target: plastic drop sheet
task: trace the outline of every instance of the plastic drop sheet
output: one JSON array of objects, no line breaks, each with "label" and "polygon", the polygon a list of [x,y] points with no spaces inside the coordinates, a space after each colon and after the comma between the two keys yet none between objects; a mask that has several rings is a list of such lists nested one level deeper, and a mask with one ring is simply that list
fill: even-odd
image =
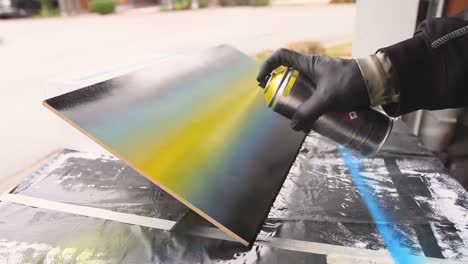
[{"label": "plastic drop sheet", "polygon": [[[260,242],[264,238],[278,238],[376,250],[386,248],[386,242],[376,225],[386,225],[396,232],[404,245],[413,253],[429,257],[468,260],[468,196],[462,187],[447,174],[442,164],[413,137],[404,126],[397,122],[386,146],[376,157],[361,162],[361,173],[374,197],[390,216],[386,222],[376,223],[370,213],[337,146],[312,132],[307,138],[264,224],[257,241],[251,249],[234,242],[189,235],[183,232],[173,232],[36,208],[5,202],[0,202],[0,263],[143,263],[320,263],[327,263],[328,255],[307,253],[292,249],[286,250]],[[68,203],[182,222],[191,222],[201,225],[210,225],[191,212],[187,208],[114,157],[64,150],[14,188],[11,193]]]}]

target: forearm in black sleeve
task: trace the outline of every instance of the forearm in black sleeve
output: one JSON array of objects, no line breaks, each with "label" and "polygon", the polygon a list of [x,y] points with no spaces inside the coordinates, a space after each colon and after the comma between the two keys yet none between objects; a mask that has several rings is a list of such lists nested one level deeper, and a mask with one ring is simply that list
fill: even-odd
[{"label": "forearm in black sleeve", "polygon": [[430,19],[422,22],[417,29],[414,37],[391,46],[381,49],[389,58],[394,68],[398,86],[399,102],[383,105],[384,110],[391,116],[397,116],[420,109],[434,110],[448,108],[455,108],[468,105],[468,8],[454,17]]}]

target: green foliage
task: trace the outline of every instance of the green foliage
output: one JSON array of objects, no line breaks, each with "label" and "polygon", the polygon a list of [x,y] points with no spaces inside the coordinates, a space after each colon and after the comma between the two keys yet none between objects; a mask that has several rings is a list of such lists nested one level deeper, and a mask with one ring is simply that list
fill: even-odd
[{"label": "green foliage", "polygon": [[182,10],[191,9],[192,3],[192,1],[190,0],[174,0],[173,3],[173,9],[176,10]]},{"label": "green foliage", "polygon": [[249,0],[220,0],[219,3],[222,6],[236,6],[247,5]]},{"label": "green foliage", "polygon": [[61,12],[59,8],[54,8],[50,9],[46,8],[41,8],[40,12],[36,15],[39,17],[53,17],[60,16],[61,14]]},{"label": "green foliage", "polygon": [[115,12],[115,1],[113,0],[92,0],[91,3],[91,8],[93,11],[102,15],[113,13]]},{"label": "green foliage", "polygon": [[247,5],[252,6],[265,6],[270,4],[270,0],[220,0],[219,2],[221,6],[243,6]]},{"label": "green foliage", "polygon": [[248,0],[248,4],[252,6],[265,6],[270,4],[270,0]]},{"label": "green foliage", "polygon": [[41,8],[41,9],[38,15],[39,17],[43,17],[60,16],[60,9],[56,8],[54,8],[52,1],[53,0],[40,0]]},{"label": "green foliage", "polygon": [[44,9],[48,10],[52,9],[52,0],[42,0],[40,1],[41,7],[41,9],[44,10]]},{"label": "green foliage", "polygon": [[207,0],[199,0],[199,8],[204,8],[208,7],[209,3],[209,1]]}]

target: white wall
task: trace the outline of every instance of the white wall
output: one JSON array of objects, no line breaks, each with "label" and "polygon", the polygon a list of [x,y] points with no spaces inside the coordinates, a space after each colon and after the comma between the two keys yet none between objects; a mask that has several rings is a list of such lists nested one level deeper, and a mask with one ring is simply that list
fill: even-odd
[{"label": "white wall", "polygon": [[355,29],[353,39],[353,47],[352,51],[353,57],[359,57],[374,53],[379,48],[384,47],[409,38],[413,35],[416,24],[417,13],[419,0],[357,0],[357,4],[355,25]]}]

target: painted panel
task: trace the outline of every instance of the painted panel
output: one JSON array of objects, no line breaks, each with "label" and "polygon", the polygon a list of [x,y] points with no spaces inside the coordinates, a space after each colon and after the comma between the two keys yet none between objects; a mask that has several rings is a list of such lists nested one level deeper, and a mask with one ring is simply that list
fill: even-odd
[{"label": "painted panel", "polygon": [[305,137],[304,133],[294,132],[289,126],[289,121],[267,108],[263,98],[262,90],[258,88],[255,79],[259,64],[244,54],[228,46],[221,46],[196,54],[168,58],[160,64],[46,100],[44,105],[90,137],[153,182],[211,222],[245,245],[253,241],[271,206]]}]

